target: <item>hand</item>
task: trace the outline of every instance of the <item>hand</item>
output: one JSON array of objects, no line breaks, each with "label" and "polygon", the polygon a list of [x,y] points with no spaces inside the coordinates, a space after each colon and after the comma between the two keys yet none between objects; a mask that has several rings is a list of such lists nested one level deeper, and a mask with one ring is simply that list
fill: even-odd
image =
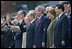
[{"label": "hand", "polygon": [[36,45],[33,45],[33,48],[36,48]]},{"label": "hand", "polygon": [[61,42],[64,47],[65,45],[65,41],[63,39]]},{"label": "hand", "polygon": [[45,47],[45,42],[42,42],[42,47]]},{"label": "hand", "polygon": [[56,48],[55,43],[54,45],[53,43],[52,48]]},{"label": "hand", "polygon": [[9,48],[11,48],[10,45]]},{"label": "hand", "polygon": [[10,19],[10,14],[8,12],[6,16],[7,17],[7,21],[11,20]]}]

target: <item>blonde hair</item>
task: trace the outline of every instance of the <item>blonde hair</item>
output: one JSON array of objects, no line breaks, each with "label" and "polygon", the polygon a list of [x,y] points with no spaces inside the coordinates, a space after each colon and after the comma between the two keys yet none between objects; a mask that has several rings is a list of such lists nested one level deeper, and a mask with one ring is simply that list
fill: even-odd
[{"label": "blonde hair", "polygon": [[51,9],[51,6],[47,7],[46,8],[46,14],[48,11],[50,7]]},{"label": "blonde hair", "polygon": [[62,3],[67,1],[60,1],[59,4],[64,4]]},{"label": "blonde hair", "polygon": [[51,7],[48,9],[48,12],[52,14],[54,16],[56,16],[55,8]]}]

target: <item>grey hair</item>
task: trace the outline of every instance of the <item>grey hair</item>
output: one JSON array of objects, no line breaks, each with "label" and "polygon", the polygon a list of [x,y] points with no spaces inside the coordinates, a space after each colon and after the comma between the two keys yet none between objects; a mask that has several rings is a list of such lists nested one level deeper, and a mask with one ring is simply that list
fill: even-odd
[{"label": "grey hair", "polygon": [[29,15],[33,16],[34,19],[35,17],[35,10],[30,10],[28,14]]},{"label": "grey hair", "polygon": [[45,10],[43,9],[46,7],[42,6],[38,6],[34,9],[38,9],[39,12],[40,10],[43,14]]}]

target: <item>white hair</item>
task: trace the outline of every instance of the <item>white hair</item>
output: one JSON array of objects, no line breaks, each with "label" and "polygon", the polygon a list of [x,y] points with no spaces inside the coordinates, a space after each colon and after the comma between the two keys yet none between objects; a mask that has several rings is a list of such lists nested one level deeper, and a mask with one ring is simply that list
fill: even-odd
[{"label": "white hair", "polygon": [[26,15],[30,15],[34,17],[32,18],[35,18],[35,10],[30,10],[28,14]]}]

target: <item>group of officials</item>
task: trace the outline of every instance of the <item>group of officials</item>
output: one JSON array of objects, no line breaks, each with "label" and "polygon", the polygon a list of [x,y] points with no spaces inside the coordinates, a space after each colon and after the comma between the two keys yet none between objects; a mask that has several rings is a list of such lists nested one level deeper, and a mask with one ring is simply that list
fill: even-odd
[{"label": "group of officials", "polygon": [[[55,6],[49,6],[45,8],[46,7],[40,6],[35,7],[35,10],[31,10],[26,14],[27,13],[23,10],[18,11],[17,15],[16,15],[14,20],[11,20],[10,17],[9,13],[7,13],[6,19],[2,21],[2,18],[1,21],[1,33],[2,31],[1,36],[2,34],[1,38],[2,36],[1,41],[1,47],[4,48],[22,48],[22,42],[23,36],[23,32],[26,32],[26,48],[71,48],[71,1],[60,1],[59,4],[58,4]],[[16,27],[16,31],[14,27],[12,31],[11,26],[11,25],[20,27],[18,29],[18,31]],[[7,30],[2,30],[5,29]]]}]

